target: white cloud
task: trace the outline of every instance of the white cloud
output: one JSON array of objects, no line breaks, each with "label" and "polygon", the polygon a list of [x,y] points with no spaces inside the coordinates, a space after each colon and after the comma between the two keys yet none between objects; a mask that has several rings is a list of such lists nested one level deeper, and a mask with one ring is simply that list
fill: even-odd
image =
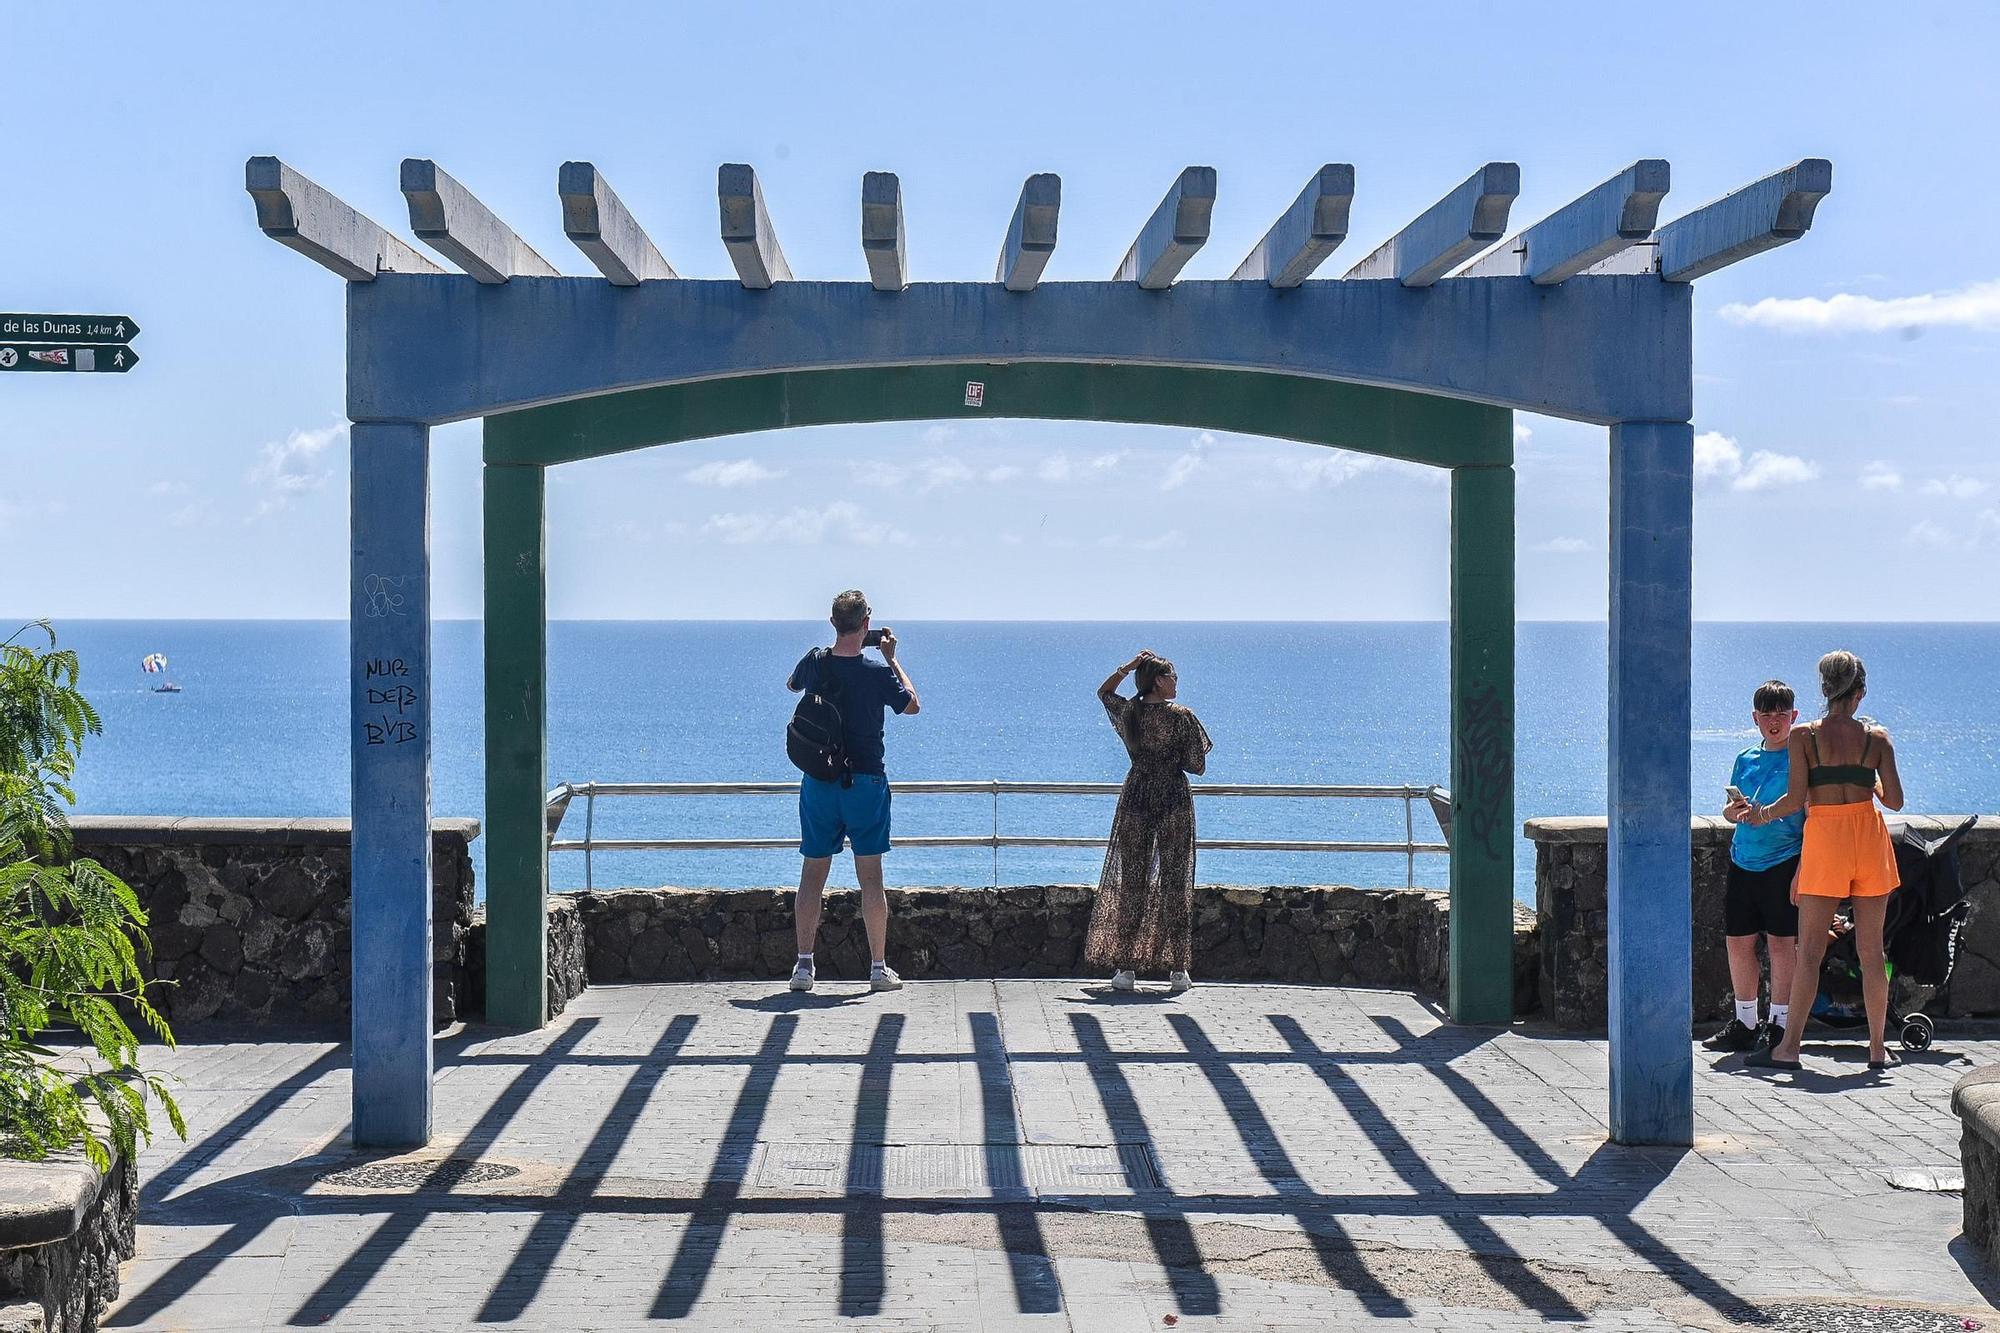
[{"label": "white cloud", "polygon": [[1764,326],[1786,332],[1874,332],[1920,330],[1930,328],[2000,329],[2000,280],[1974,284],[1958,290],[1887,299],[1842,292],[1828,298],[1766,298],[1750,304],[1732,303],[1722,307],[1719,314],[1732,323]]},{"label": "white cloud", "polygon": [[1900,489],[1903,483],[1903,476],[1890,464],[1880,461],[1871,461],[1863,467],[1860,477],[1860,484],[1864,489],[1883,490],[1893,490]]},{"label": "white cloud", "polygon": [[1933,478],[1924,483],[1922,491],[1925,495],[1950,497],[1956,499],[1975,499],[1988,491],[1988,483],[1979,479],[1954,474],[1942,479]]},{"label": "white cloud", "polygon": [[1095,455],[1086,459],[1072,459],[1068,454],[1059,452],[1044,459],[1036,468],[1036,476],[1042,481],[1057,484],[1084,480],[1103,475],[1117,468],[1127,456],[1128,451],[1119,450]]},{"label": "white cloud", "polygon": [[1529,549],[1536,552],[1558,554],[1577,554],[1591,550],[1590,544],[1582,539],[1573,537],[1555,537],[1536,544]]},{"label": "white cloud", "polygon": [[1939,549],[1956,545],[1957,541],[1952,533],[1940,525],[1928,519],[1920,520],[1910,528],[1905,539],[1909,544]]},{"label": "white cloud", "polygon": [[814,545],[829,541],[861,546],[906,545],[911,541],[907,533],[885,524],[864,519],[862,510],[851,502],[839,501],[820,509],[796,507],[782,514],[762,512],[712,514],[701,527],[701,534],[733,545],[754,544]]},{"label": "white cloud", "polygon": [[1188,452],[1176,457],[1169,465],[1160,483],[1160,489],[1168,491],[1179,489],[1207,466],[1207,450],[1216,443],[1216,437],[1208,431],[1202,431],[1191,440]]},{"label": "white cloud", "polygon": [[1761,490],[1813,481],[1821,474],[1818,465],[1796,456],[1760,450],[1751,454],[1741,473],[1732,483],[1733,489],[1744,491]]},{"label": "white cloud", "polygon": [[922,438],[926,444],[932,447],[940,447],[955,440],[959,433],[957,426],[946,423],[933,423],[924,430]]},{"label": "white cloud", "polygon": [[255,518],[286,509],[296,497],[322,488],[334,473],[325,455],[335,445],[346,441],[348,430],[346,422],[337,422],[321,429],[290,432],[284,440],[262,445],[259,461],[248,474],[248,480],[264,493],[251,517]]},{"label": "white cloud", "polygon": [[162,480],[154,483],[148,487],[148,495],[160,497],[171,497],[191,494],[192,487],[184,481]]},{"label": "white cloud", "polygon": [[1516,419],[1513,426],[1513,438],[1516,445],[1524,444],[1532,438],[1533,432],[1532,428],[1524,422]]},{"label": "white cloud", "polygon": [[1693,473],[1696,480],[1705,480],[1721,476],[1733,476],[1740,472],[1742,465],[1742,450],[1734,439],[1712,430],[1696,434],[1693,444]]},{"label": "white cloud", "polygon": [[205,499],[201,499],[182,506],[168,516],[169,525],[179,529],[186,529],[205,526],[212,521],[212,503]]},{"label": "white cloud", "polygon": [[1741,491],[1757,491],[1812,481],[1821,474],[1818,465],[1800,457],[1759,449],[1746,458],[1738,440],[1713,430],[1696,434],[1693,444],[1693,474],[1696,481],[1731,479],[1731,488]]},{"label": "white cloud", "polygon": [[911,486],[920,494],[943,489],[951,489],[977,482],[999,484],[1019,477],[1023,471],[1015,465],[1000,465],[983,469],[977,468],[956,457],[943,455],[903,465],[871,460],[850,465],[855,478],[860,484],[889,489]]},{"label": "white cloud", "polygon": [[686,480],[702,485],[724,488],[735,488],[753,485],[785,476],[786,471],[770,469],[751,459],[709,461],[689,470],[684,475]]},{"label": "white cloud", "polygon": [[1325,449],[1300,458],[1289,459],[1288,463],[1298,481],[1304,484],[1339,486],[1356,477],[1375,470],[1381,466],[1382,460],[1374,456],[1335,449]]}]

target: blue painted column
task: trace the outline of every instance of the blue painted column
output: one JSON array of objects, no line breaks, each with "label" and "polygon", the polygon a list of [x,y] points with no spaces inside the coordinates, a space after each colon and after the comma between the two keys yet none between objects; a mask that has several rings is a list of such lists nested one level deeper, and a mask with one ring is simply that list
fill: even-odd
[{"label": "blue painted column", "polygon": [[427,427],[405,422],[360,422],[351,429],[351,663],[353,1140],[358,1147],[404,1148],[424,1145],[430,1136],[432,1107],[430,590]]},{"label": "blue painted column", "polygon": [[1610,431],[1610,525],[1608,820],[1608,951],[1611,1135],[1623,1144],[1686,1145],[1692,1142],[1690,756],[1692,513],[1692,426],[1685,422],[1644,421],[1615,424]]}]

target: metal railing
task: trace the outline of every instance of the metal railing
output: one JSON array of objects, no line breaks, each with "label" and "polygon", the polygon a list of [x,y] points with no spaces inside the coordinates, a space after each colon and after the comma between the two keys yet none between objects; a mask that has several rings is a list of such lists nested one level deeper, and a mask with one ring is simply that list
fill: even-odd
[{"label": "metal railing", "polygon": [[[599,851],[795,850],[798,836],[771,838],[598,838],[595,834],[595,807],[598,797],[797,796],[800,784],[793,782],[737,782],[565,783],[549,792],[546,806],[548,851],[583,853],[586,889],[594,887],[593,854]],[[1282,852],[1402,854],[1406,860],[1406,884],[1414,887],[1416,855],[1450,852],[1450,793],[1437,786],[1356,786],[1210,783],[1190,785],[1195,798],[1228,797],[1402,800],[1404,811],[1403,841],[1197,839],[1198,850]],[[1106,838],[1002,834],[999,805],[1001,795],[1118,795],[1119,782],[966,781],[900,781],[894,784],[895,795],[990,795],[992,802],[991,832],[985,834],[897,836],[894,845],[907,848],[992,848],[994,883],[998,885],[1000,848],[1102,848]],[[1416,841],[1414,805],[1425,800],[1444,840],[1436,843]],[[556,838],[573,798],[584,799],[584,832],[581,840]]]}]

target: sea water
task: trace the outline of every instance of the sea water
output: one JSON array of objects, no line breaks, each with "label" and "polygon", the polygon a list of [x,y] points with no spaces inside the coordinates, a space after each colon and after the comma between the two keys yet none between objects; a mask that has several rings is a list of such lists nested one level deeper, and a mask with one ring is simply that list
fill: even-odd
[{"label": "sea water", "polygon": [[[1442,623],[1078,623],[910,622],[895,625],[923,711],[887,722],[888,771],[893,779],[1120,780],[1127,762],[1093,692],[1111,669],[1147,647],[1177,662],[1182,702],[1199,713],[1215,744],[1205,779],[1222,783],[1449,784],[1448,628]],[[82,685],[102,714],[105,732],[86,747],[76,786],[81,813],[339,817],[349,812],[346,624],[339,622],[65,621],[57,632],[82,658]],[[554,622],[549,629],[549,781],[794,781],[781,740],[794,701],[783,682],[799,655],[827,637],[824,624],[765,622]],[[1851,648],[1868,662],[1872,690],[1863,708],[1894,734],[1910,810],[1947,813],[2000,810],[2000,626],[1989,624],[1710,624],[1695,629],[1691,791],[1697,810],[1719,809],[1732,755],[1754,742],[1749,695],[1772,675],[1793,682],[1807,716],[1817,711],[1815,660],[1830,647]],[[1516,816],[1599,814],[1605,809],[1606,637],[1602,623],[1525,623],[1518,628]],[[434,628],[433,811],[441,817],[483,814],[481,624],[443,621]],[[1101,837],[1110,822],[1112,797],[905,795],[894,804],[898,834],[1042,834]],[[795,837],[795,797],[601,798],[593,821],[598,837]],[[1403,841],[1401,802],[1212,798],[1197,806],[1204,837]],[[889,857],[893,884],[1094,882],[1101,855],[1088,849],[902,849]],[[794,883],[797,855],[779,851],[597,853],[590,869],[597,886],[675,884],[737,887]],[[1409,869],[1402,855],[1215,852],[1201,856],[1203,882],[1403,884]],[[163,651],[180,694],[156,694],[139,661]],[[561,853],[551,861],[555,888],[582,887],[583,858]],[[1532,901],[1532,846],[1517,843],[1516,894]],[[1416,859],[1417,884],[1443,885],[1445,858]],[[1437,826],[1422,802],[1414,809],[1417,840],[1437,841]],[[582,802],[566,815],[562,837],[582,836]]]}]

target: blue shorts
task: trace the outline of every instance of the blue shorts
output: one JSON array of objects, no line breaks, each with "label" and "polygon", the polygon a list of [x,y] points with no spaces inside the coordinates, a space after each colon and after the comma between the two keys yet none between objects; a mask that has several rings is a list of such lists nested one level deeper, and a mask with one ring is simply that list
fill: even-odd
[{"label": "blue shorts", "polygon": [[827,858],[839,853],[844,835],[856,856],[878,856],[890,849],[891,793],[885,776],[877,774],[853,774],[850,788],[806,776],[801,779],[799,809],[801,832],[800,852],[806,858]]}]

